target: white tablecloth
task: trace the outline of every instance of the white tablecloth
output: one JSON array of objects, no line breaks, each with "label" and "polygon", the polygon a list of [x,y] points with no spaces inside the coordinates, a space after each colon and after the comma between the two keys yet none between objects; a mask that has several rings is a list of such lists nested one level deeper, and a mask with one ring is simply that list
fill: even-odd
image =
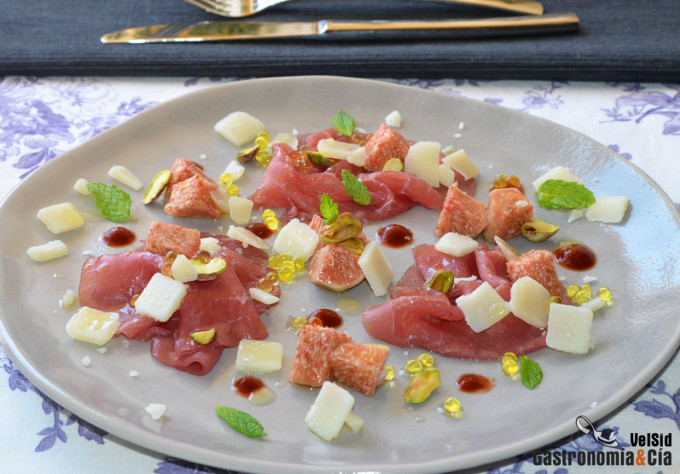
[{"label": "white tablecloth", "polygon": [[[628,159],[658,182],[678,208],[680,200],[680,84],[589,83],[445,80],[414,80],[397,81],[411,86],[464,96],[518,110],[559,123],[591,137]],[[0,77],[0,198],[4,198],[8,192],[41,165],[98,133],[156,104],[227,79],[195,78],[60,78]],[[16,473],[62,472],[115,473],[124,472],[153,473],[226,472],[146,451],[91,426],[55,404],[38,390],[23,376],[0,345],[0,471]],[[611,416],[597,423],[597,430],[614,429],[621,439],[628,439],[630,432],[671,434],[673,459],[671,466],[600,467],[601,472],[680,472],[680,357],[676,354],[667,367],[641,392]],[[593,473],[593,466],[535,466],[530,458],[519,457],[474,471],[501,473]],[[573,451],[598,451],[604,448],[589,435],[579,434],[552,445],[549,449]]]}]

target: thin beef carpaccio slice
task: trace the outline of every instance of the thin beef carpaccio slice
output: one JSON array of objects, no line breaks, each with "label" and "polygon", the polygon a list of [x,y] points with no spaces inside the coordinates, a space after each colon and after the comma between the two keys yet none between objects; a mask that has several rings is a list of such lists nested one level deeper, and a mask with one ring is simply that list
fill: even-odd
[{"label": "thin beef carpaccio slice", "polygon": [[[324,193],[328,194],[338,205],[340,212],[350,212],[365,223],[374,222],[391,218],[419,205],[431,210],[441,210],[447,188],[443,186],[434,189],[412,173],[384,171],[368,164],[365,168],[356,166],[342,160],[326,169],[319,166],[298,167],[295,163],[295,158],[299,156],[299,151],[315,151],[320,139],[331,138],[341,141],[353,141],[366,142],[367,151],[371,151],[370,143],[380,143],[370,135],[349,138],[342,136],[335,130],[326,130],[300,137],[296,151],[286,144],[277,144],[273,146],[273,158],[268,167],[261,185],[250,198],[254,203],[255,208],[269,207],[287,209],[281,217],[284,222],[296,218],[308,223],[318,209],[320,197]],[[345,190],[341,180],[341,172],[345,168],[354,174],[365,184],[373,200],[370,206],[357,205]],[[456,181],[463,192],[473,196],[476,191],[476,183],[474,179],[466,180],[456,171]],[[375,134],[384,135],[391,132],[382,129]]]},{"label": "thin beef carpaccio slice", "polygon": [[[266,253],[253,247],[243,248],[241,243],[222,236],[217,236],[223,248],[217,255],[223,255],[229,263],[227,270],[211,281],[188,282],[188,291],[178,311],[165,323],[138,314],[130,304],[130,300],[141,293],[153,275],[161,270],[165,258],[154,253],[139,251],[93,257],[87,260],[83,267],[79,291],[81,304],[105,311],[117,311],[120,316],[121,326],[116,335],[123,335],[131,339],[151,342],[152,354],[162,363],[198,375],[206,374],[216,363],[223,348],[236,346],[243,338],[262,339],[267,336],[267,330],[258,315],[269,307],[251,299],[247,289],[256,285],[258,280],[270,270],[266,262]],[[191,337],[191,333],[216,328],[216,335],[212,342],[206,345],[198,345]]]},{"label": "thin beef carpaccio slice", "polygon": [[[223,235],[204,234],[201,237],[215,237],[223,248],[213,256],[219,258],[224,258],[228,265],[232,266],[240,282],[246,290],[257,287],[259,280],[263,278],[270,272],[275,271],[268,265],[268,260],[269,256],[266,251],[252,246],[244,246],[242,242]],[[271,306],[253,299],[254,307],[259,315]],[[281,289],[279,285],[274,285],[270,293],[277,297],[281,297]]]},{"label": "thin beef carpaccio slice", "polygon": [[[233,267],[229,267],[214,280],[189,282],[187,293],[176,315],[179,321],[176,331],[171,335],[153,337],[151,350],[154,357],[163,364],[197,375],[204,375],[212,369],[224,348],[237,346],[242,339],[265,339],[268,334],[265,326],[258,314],[248,293],[239,280]],[[194,342],[191,333],[208,330],[216,329],[215,337],[209,344],[201,345]]]},{"label": "thin beef carpaccio slice", "polygon": [[[366,308],[363,314],[363,323],[366,330],[372,337],[403,347],[420,347],[446,356],[467,359],[496,359],[506,352],[527,353],[545,347],[545,337],[542,331],[511,315],[490,328],[479,333],[472,331],[465,321],[462,311],[454,304],[459,296],[472,292],[484,281],[489,282],[505,300],[510,300],[510,284],[505,267],[505,258],[498,248],[490,249],[482,243],[476,251],[462,257],[454,257],[438,251],[431,245],[424,244],[413,248],[415,264],[407,270],[401,279],[390,292],[391,299],[384,303]],[[477,277],[473,280],[459,282],[445,295],[423,287],[424,282],[438,270],[449,270],[458,278]]]}]

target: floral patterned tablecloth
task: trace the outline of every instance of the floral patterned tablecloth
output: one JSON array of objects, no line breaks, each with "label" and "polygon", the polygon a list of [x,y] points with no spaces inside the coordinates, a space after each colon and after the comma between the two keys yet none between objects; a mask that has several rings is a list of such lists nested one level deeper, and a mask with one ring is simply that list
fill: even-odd
[{"label": "floral patterned tablecloth", "polygon": [[[394,82],[494,103],[553,121],[594,138],[638,166],[660,185],[680,210],[680,84],[595,83],[511,81],[415,80]],[[44,163],[99,133],[156,104],[227,79],[199,78],[64,78],[0,77],[0,199]],[[108,434],[73,415],[42,394],[17,368],[0,345],[0,471],[17,473],[70,472],[113,473],[126,472],[149,473],[227,472],[147,451]],[[624,444],[632,432],[670,434],[672,462],[655,466],[639,463],[632,467],[598,466],[598,472],[680,472],[680,357],[676,354],[664,370],[630,401],[594,427],[604,436],[611,430]],[[494,465],[478,468],[474,472],[563,474],[593,472],[593,466],[573,465],[535,465],[531,456],[520,456]],[[545,448],[550,450],[575,454],[606,449],[591,434],[580,433]]]}]

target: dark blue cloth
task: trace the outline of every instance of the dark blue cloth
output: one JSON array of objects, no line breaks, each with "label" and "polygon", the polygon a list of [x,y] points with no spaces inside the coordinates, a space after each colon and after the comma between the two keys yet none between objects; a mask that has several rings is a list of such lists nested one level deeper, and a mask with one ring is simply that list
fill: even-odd
[{"label": "dark blue cloth", "polygon": [[[680,3],[676,0],[545,0],[546,13],[574,12],[582,19],[579,32],[539,36],[457,39],[399,36],[332,34],[322,38],[226,42],[207,44],[158,44],[136,45],[101,44],[99,38],[105,33],[129,27],[176,22],[188,22],[221,19],[179,0],[63,0],[52,2],[41,0],[0,0],[0,75],[39,75],[220,76],[254,77],[319,74],[365,77],[418,78],[588,80],[616,82],[680,82]],[[392,19],[461,18],[505,16],[499,12],[475,7],[409,0],[293,0],[249,20]]]}]

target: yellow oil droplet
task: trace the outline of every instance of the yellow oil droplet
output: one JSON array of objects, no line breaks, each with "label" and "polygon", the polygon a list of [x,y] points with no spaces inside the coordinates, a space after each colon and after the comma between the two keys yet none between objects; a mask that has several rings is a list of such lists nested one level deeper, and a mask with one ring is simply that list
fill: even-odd
[{"label": "yellow oil droplet", "polygon": [[514,376],[518,372],[519,368],[517,361],[517,358],[515,354],[511,352],[507,352],[502,356],[501,360],[503,372],[510,377]]},{"label": "yellow oil droplet", "polygon": [[264,223],[267,228],[273,231],[277,230],[279,226],[279,222],[277,218],[275,217],[269,217],[263,220]]},{"label": "yellow oil droplet", "polygon": [[418,360],[422,363],[423,367],[432,367],[434,364],[434,359],[432,355],[428,353],[422,353],[418,358]]},{"label": "yellow oil droplet", "polygon": [[262,214],[262,219],[265,220],[269,218],[276,217],[276,212],[271,209],[265,209]]},{"label": "yellow oil droplet", "polygon": [[282,269],[286,269],[290,270],[291,273],[294,274],[296,273],[296,267],[294,262],[292,261],[284,261],[282,267]]},{"label": "yellow oil droplet", "polygon": [[580,290],[580,288],[576,285],[569,285],[566,290],[566,292],[568,296],[573,298]]},{"label": "yellow oil droplet", "polygon": [[234,180],[232,175],[230,173],[226,172],[219,176],[219,182],[220,186],[224,188],[225,190],[230,186],[232,185]]},{"label": "yellow oil droplet", "polygon": [[269,133],[263,130],[263,131],[259,132],[256,137],[254,143],[258,147],[262,148],[266,147],[269,142],[270,138],[270,137]]},{"label": "yellow oil droplet", "polygon": [[290,254],[286,253],[281,253],[280,256],[283,262],[290,261],[294,260],[293,259],[293,258]]},{"label": "yellow oil droplet", "polygon": [[257,284],[257,288],[261,290],[266,292],[270,292],[273,288],[274,284],[273,283],[270,279],[266,278],[263,278],[259,280]]},{"label": "yellow oil droplet", "polygon": [[362,301],[356,298],[348,297],[341,297],[336,300],[336,311],[343,313],[356,314],[362,313],[364,309],[364,305]]},{"label": "yellow oil droplet", "polygon": [[589,300],[592,296],[592,289],[590,285],[586,284],[583,284],[581,288],[581,291]]},{"label": "yellow oil droplet", "polygon": [[265,278],[269,279],[272,283],[273,284],[277,284],[279,281],[278,273],[274,272],[270,272],[265,275]]},{"label": "yellow oil droplet", "polygon": [[225,189],[227,194],[229,197],[238,196],[239,190],[239,188],[235,185],[232,184]]},{"label": "yellow oil droplet", "polygon": [[279,270],[283,265],[284,260],[283,259],[281,255],[277,254],[274,254],[269,257],[268,262],[269,266],[275,270]]},{"label": "yellow oil droplet", "polygon": [[454,415],[461,412],[462,407],[460,402],[457,398],[453,397],[448,397],[443,404],[443,407],[446,412],[451,415]]},{"label": "yellow oil droplet", "polygon": [[406,372],[413,374],[417,373],[423,370],[423,362],[417,359],[412,359],[414,360],[410,360],[406,363],[405,368]]},{"label": "yellow oil droplet", "polygon": [[307,318],[304,316],[299,316],[294,319],[293,324],[296,329],[299,329],[306,325],[308,322]]},{"label": "yellow oil droplet", "polygon": [[293,271],[289,268],[284,267],[279,270],[279,280],[282,282],[288,282],[292,281],[293,277]]},{"label": "yellow oil droplet", "polygon": [[395,371],[394,367],[390,366],[386,366],[382,369],[385,371],[385,381],[392,381],[395,377]]},{"label": "yellow oil droplet", "polygon": [[295,270],[296,272],[300,272],[304,270],[305,268],[305,263],[304,259],[301,258],[303,257],[295,257],[293,261],[294,267],[295,265]]},{"label": "yellow oil droplet", "polygon": [[548,304],[555,303],[561,304],[562,302],[562,298],[559,296],[551,296],[549,299]]},{"label": "yellow oil droplet", "polygon": [[604,300],[605,302],[609,302],[613,300],[613,296],[609,288],[605,287],[600,287],[597,293],[597,297],[598,296]]}]

